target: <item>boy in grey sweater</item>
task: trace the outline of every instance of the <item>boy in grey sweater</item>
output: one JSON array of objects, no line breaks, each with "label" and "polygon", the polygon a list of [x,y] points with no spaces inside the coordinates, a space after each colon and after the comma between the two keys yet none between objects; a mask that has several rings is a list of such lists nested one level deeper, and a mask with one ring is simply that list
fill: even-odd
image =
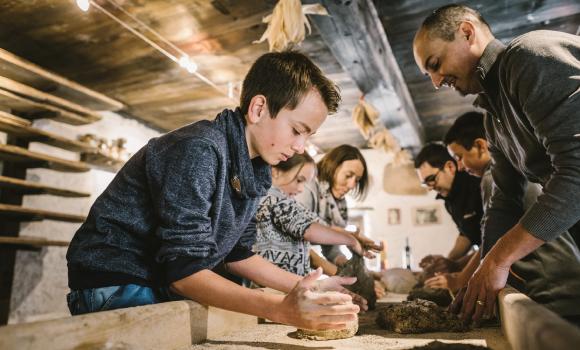
[{"label": "boy in grey sweater", "polygon": [[[270,166],[304,151],[305,141],[318,129],[329,113],[336,112],[340,99],[338,90],[306,56],[296,52],[266,53],[255,62],[244,80],[239,109],[222,111],[213,121],[201,121],[184,127],[152,140],[131,158],[92,207],[86,221],[76,233],[67,252],[70,293],[67,298],[71,312],[77,314],[155,303],[184,297],[205,304],[310,329],[340,329],[356,317],[360,307],[352,304],[350,295],[339,293],[324,295],[316,292],[327,290],[346,291],[341,284],[354,283],[353,279],[335,278],[317,281],[322,271],[317,271],[303,278],[278,268],[250,251],[256,236],[255,215],[260,198],[266,194],[271,184]],[[221,264],[231,273],[288,294],[277,295],[244,288],[220,276],[214,270]]]},{"label": "boy in grey sweater", "polygon": [[[478,94],[477,105],[489,111],[485,123],[490,152],[493,159],[491,171],[496,186],[502,190],[493,194],[486,216],[515,223],[495,244],[471,279],[465,294],[455,300],[462,304],[461,311],[464,319],[478,320],[484,315],[489,316],[493,311],[497,294],[505,285],[511,265],[547,242],[554,239],[577,224],[580,219],[580,126],[578,115],[580,108],[580,36],[550,31],[534,31],[516,38],[506,46],[494,38],[489,26],[477,11],[462,5],[448,5],[436,10],[425,19],[414,40],[413,47],[416,62],[420,69],[431,78],[435,87],[450,86],[462,94]],[[521,204],[526,180],[541,184],[544,191],[532,206],[521,216]],[[513,205],[514,198],[518,200],[518,205]]]}]

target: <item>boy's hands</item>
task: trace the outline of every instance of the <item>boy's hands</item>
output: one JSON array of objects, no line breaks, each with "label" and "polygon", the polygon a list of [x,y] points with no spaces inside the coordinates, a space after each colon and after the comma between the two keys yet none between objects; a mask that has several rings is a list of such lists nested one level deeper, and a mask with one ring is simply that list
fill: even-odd
[{"label": "boy's hands", "polygon": [[[304,277],[284,298],[280,305],[279,316],[281,322],[302,328],[315,330],[324,329],[345,329],[346,323],[356,319],[356,315],[360,310],[358,306],[353,304],[351,296],[343,293],[320,293],[327,288],[332,288],[337,287],[335,283],[322,284],[316,280],[323,274],[320,268]],[[344,289],[341,285],[340,288]]]},{"label": "boy's hands", "polygon": [[359,306],[361,310],[366,311],[368,308],[366,299],[359,295],[350,291],[343,287],[345,285],[353,285],[356,281],[356,277],[349,277],[333,276],[323,280],[316,281],[315,290],[324,292],[325,291],[334,291],[350,295],[353,303]]}]

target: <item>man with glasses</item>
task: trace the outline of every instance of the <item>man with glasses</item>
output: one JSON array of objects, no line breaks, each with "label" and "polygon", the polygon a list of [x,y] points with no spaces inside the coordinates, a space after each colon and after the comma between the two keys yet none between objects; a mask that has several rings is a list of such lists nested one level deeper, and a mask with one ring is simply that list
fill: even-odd
[{"label": "man with glasses", "polygon": [[460,271],[467,263],[471,256],[470,252],[472,245],[481,245],[481,230],[480,223],[483,213],[482,203],[480,191],[480,179],[470,176],[466,173],[458,171],[457,164],[442,144],[432,143],[424,146],[415,159],[415,167],[420,180],[424,186],[438,193],[436,198],[444,200],[446,208],[457,226],[459,233],[454,246],[446,257],[439,255],[429,255],[422,259],[420,265],[429,277],[436,273],[443,273]]}]

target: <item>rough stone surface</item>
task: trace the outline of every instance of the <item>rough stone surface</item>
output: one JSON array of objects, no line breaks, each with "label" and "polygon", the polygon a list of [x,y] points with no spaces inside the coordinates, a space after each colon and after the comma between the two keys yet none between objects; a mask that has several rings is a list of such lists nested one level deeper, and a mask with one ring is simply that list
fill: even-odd
[{"label": "rough stone surface", "polygon": [[453,299],[447,289],[434,289],[422,286],[420,283],[409,292],[408,298],[406,299],[410,301],[420,299],[431,301],[435,303],[439,306],[446,307],[450,305]]},{"label": "rough stone surface", "polygon": [[346,288],[354,293],[359,294],[367,300],[369,309],[374,310],[377,299],[374,288],[374,280],[365,266],[363,257],[353,254],[352,258],[343,266],[339,268],[338,275],[340,276],[357,277],[357,281],[353,285],[345,286]]},{"label": "rough stone surface", "polygon": [[404,334],[413,333],[422,333],[438,331],[449,332],[463,332],[468,330],[468,327],[461,322],[457,316],[438,306],[433,302],[419,299],[412,301],[406,301],[400,304],[391,304],[378,311],[376,322],[382,328]]}]

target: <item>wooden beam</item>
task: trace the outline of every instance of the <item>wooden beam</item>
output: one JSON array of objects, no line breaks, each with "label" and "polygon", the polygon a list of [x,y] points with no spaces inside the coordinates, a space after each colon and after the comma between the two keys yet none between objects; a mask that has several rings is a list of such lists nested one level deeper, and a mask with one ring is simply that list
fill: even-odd
[{"label": "wooden beam", "polygon": [[23,83],[42,91],[50,93],[54,95],[83,105],[95,110],[118,110],[124,107],[122,103],[67,79],[46,70],[3,49],[0,49],[0,75]]},{"label": "wooden beam", "polygon": [[56,212],[38,209],[26,208],[16,205],[4,204],[0,204],[0,216],[4,219],[2,220],[19,222],[28,221],[51,220],[76,223],[81,223],[85,221],[86,217],[81,215],[76,215]]},{"label": "wooden beam", "polygon": [[17,114],[28,119],[34,119],[47,118],[73,125],[86,125],[95,121],[72,112],[47,104],[31,100],[8,91],[0,89],[0,106],[11,110],[12,114]]},{"label": "wooden beam", "polygon": [[97,121],[102,118],[94,111],[72,102],[66,100],[59,97],[48,94],[36,89],[4,77],[0,77],[0,88],[4,90],[37,102],[48,104],[78,114],[91,121]]},{"label": "wooden beam", "polygon": [[154,350],[163,349],[188,349],[194,344],[240,329],[256,326],[258,318],[211,307],[206,307],[192,301],[177,301],[172,302],[114,310],[39,322],[10,325],[5,327],[0,327],[0,349],[38,350],[55,349],[132,349]]},{"label": "wooden beam", "polygon": [[86,172],[90,170],[90,167],[85,163],[76,161],[72,161],[59,158],[36,152],[29,151],[28,149],[9,145],[0,144],[0,160],[9,162],[22,163],[25,167],[32,168],[39,168],[37,167],[48,168],[54,170],[68,172]]},{"label": "wooden beam", "polygon": [[6,237],[0,236],[0,244],[23,246],[43,247],[50,246],[59,246],[64,247],[68,246],[70,242],[66,241],[56,240],[50,240],[45,238],[39,237],[24,236],[12,237]]},{"label": "wooden beam", "polygon": [[14,116],[9,113],[0,111],[0,131],[8,133],[31,142],[38,142],[76,152],[97,152],[97,149],[83,142],[66,138],[28,125],[23,125],[19,118]]},{"label": "wooden beam", "polygon": [[40,194],[46,194],[64,197],[78,198],[85,197],[90,197],[90,193],[88,193],[53,187],[37,183],[15,178],[4,176],[0,176],[0,188],[10,189],[20,193],[29,195]]},{"label": "wooden beam", "polygon": [[513,350],[570,349],[577,349],[580,342],[580,329],[569,323],[553,312],[541,305],[533,301],[528,297],[514,289],[510,287],[502,290],[498,296],[499,302],[501,321],[503,332],[510,344]]},{"label": "wooden beam", "polygon": [[402,147],[418,148],[422,145],[424,138],[423,129],[406,85],[372,1],[368,0],[339,1],[334,0],[307,0],[303,3],[322,3],[331,16],[318,16],[314,15],[309,17],[319,31],[321,36],[345,71],[349,73],[367,100],[379,110],[381,120],[397,139]]}]

